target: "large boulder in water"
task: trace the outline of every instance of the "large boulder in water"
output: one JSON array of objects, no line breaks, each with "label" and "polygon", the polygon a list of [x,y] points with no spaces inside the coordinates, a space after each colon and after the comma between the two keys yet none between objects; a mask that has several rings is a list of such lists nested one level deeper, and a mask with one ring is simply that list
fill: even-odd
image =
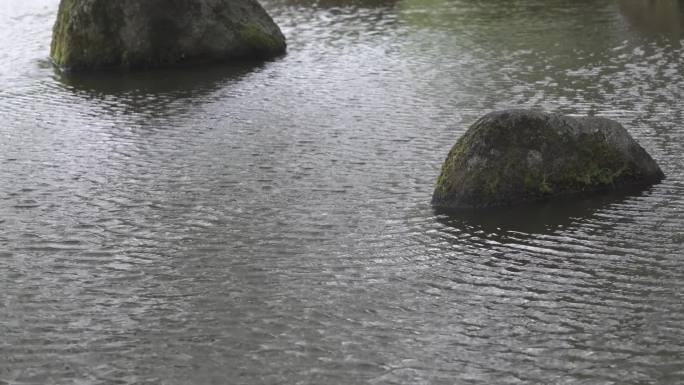
[{"label": "large boulder in water", "polygon": [[234,59],[267,59],[284,53],[286,49],[285,39],[279,28],[256,0],[61,0],[51,46],[51,57],[57,65],[70,69],[86,69],[106,67],[124,67],[129,68],[166,66],[191,61],[222,61]]},{"label": "large boulder in water", "polygon": [[457,142],[451,150],[442,168],[433,196],[432,202],[434,206],[453,208],[471,208],[504,206],[556,196],[655,184],[664,178],[663,172],[647,152],[633,139],[622,125],[610,119],[598,117],[570,117],[557,114],[526,110],[506,110],[488,114],[476,121]]}]

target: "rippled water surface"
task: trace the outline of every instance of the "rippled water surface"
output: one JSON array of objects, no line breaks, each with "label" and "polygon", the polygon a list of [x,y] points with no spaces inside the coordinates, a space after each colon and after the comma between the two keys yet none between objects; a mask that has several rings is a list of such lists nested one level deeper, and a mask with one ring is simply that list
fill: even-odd
[{"label": "rippled water surface", "polygon": [[[684,68],[684,2],[671,0],[516,0],[268,0],[263,3],[288,36],[289,54],[270,63],[66,77],[53,70],[47,58],[58,0],[1,0],[0,9],[0,384],[679,384],[684,383]],[[478,116],[494,109],[519,106],[607,116],[622,122],[659,163],[669,178],[644,192],[453,216],[436,214],[429,205],[433,184],[450,146]]]}]

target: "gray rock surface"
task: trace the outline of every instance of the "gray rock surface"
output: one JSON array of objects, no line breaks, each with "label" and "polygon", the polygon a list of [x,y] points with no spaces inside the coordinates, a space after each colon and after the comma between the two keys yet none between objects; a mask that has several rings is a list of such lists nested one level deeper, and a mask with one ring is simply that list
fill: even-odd
[{"label": "gray rock surface", "polygon": [[70,69],[88,69],[106,67],[144,68],[173,65],[184,62],[200,62],[223,61],[234,59],[267,59],[284,53],[286,49],[285,39],[279,28],[256,0],[61,0],[51,46],[51,57],[57,65]]},{"label": "gray rock surface", "polygon": [[432,202],[435,207],[470,208],[504,206],[556,196],[606,190],[616,190],[655,184],[664,178],[663,172],[647,152],[633,139],[622,125],[610,119],[598,117],[574,117],[528,110],[506,110],[487,114],[474,123],[452,148],[443,166],[434,191]]}]

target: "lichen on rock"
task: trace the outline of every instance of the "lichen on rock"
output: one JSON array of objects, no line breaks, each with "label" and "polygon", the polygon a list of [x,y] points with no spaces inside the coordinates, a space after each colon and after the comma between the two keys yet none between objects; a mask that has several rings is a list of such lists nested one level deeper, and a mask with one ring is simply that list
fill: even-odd
[{"label": "lichen on rock", "polygon": [[179,63],[221,61],[240,59],[268,59],[284,53],[286,49],[285,38],[277,25],[256,0],[61,0],[54,29],[51,50],[51,59],[60,67],[75,70],[92,69],[108,67],[145,68],[174,65]]},{"label": "lichen on rock", "polygon": [[436,184],[432,202],[434,206],[456,208],[470,208],[504,206],[522,202],[538,200],[553,196],[617,189],[630,186],[647,186],[658,182],[665,177],[656,163],[619,123],[605,118],[595,117],[573,117],[528,110],[506,110],[487,114],[472,125],[453,147],[444,163]]}]

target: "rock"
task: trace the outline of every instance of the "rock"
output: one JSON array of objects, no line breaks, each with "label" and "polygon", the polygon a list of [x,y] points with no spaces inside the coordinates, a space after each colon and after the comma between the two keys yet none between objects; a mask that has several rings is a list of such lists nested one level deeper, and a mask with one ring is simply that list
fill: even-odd
[{"label": "rock", "polygon": [[89,69],[106,67],[143,68],[173,65],[184,62],[199,62],[222,61],[234,59],[268,59],[284,53],[286,49],[285,39],[279,28],[256,0],[61,0],[51,46],[51,57],[56,64],[67,69]]},{"label": "rock", "polygon": [[434,206],[452,208],[474,208],[504,206],[561,195],[649,186],[662,180],[665,175],[647,152],[633,139],[622,125],[610,119],[598,117],[570,117],[557,114],[525,110],[506,110],[488,114],[476,121],[457,142],[451,150],[444,164],[436,185],[432,200]]}]

